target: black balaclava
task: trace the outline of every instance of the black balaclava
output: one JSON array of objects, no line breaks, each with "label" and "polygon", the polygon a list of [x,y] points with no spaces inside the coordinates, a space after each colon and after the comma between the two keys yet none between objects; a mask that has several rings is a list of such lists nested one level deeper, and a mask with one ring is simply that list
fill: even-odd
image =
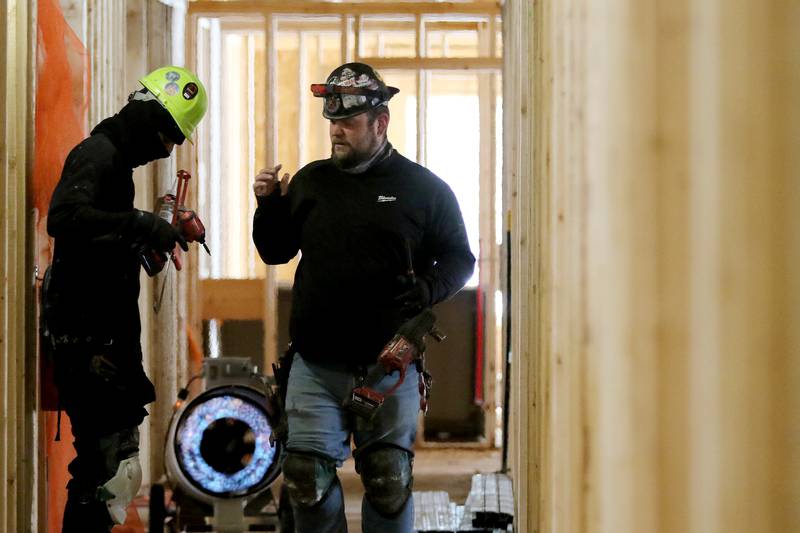
[{"label": "black balaclava", "polygon": [[127,163],[133,168],[161,158],[168,158],[170,154],[159,136],[160,132],[177,144],[181,144],[184,139],[168,111],[155,99],[146,100],[132,99],[121,109],[119,113],[100,122],[92,131],[92,135],[101,133],[107,136],[123,155]]}]

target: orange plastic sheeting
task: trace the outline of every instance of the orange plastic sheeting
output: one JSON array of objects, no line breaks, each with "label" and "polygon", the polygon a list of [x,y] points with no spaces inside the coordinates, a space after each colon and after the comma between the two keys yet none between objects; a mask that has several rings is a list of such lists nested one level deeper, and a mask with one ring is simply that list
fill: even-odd
[{"label": "orange plastic sheeting", "polygon": [[[89,56],[85,47],[66,21],[57,0],[38,0],[37,5],[37,49],[34,159],[33,163],[32,204],[41,219],[36,219],[37,261],[41,275],[51,256],[49,242],[45,229],[45,217],[53,190],[60,176],[64,162],[70,150],[87,135],[86,126],[89,101]],[[62,417],[61,442],[54,442],[57,413],[51,411],[43,413],[45,429],[42,433],[47,461],[47,532],[59,532],[66,499],[67,465],[74,456],[69,420],[66,416]],[[43,405],[52,404],[50,391],[54,390],[49,369],[45,368],[46,361],[42,359],[42,377]]]},{"label": "orange plastic sheeting", "polygon": [[45,431],[42,438],[46,439],[47,473],[47,513],[46,520],[48,533],[55,533],[60,532],[67,495],[66,486],[69,476],[67,469],[68,465],[76,455],[72,444],[71,426],[67,415],[62,412],[61,429],[61,440],[57,442],[53,440],[56,433],[57,419],[57,413],[52,411],[44,412],[45,424]]},{"label": "orange plastic sheeting", "polygon": [[89,101],[89,55],[84,45],[66,21],[57,0],[38,0],[37,63],[37,81],[35,119],[35,156],[33,170],[34,193],[33,204],[41,213],[46,213],[52,192],[57,182],[69,151],[87,135],[86,126]]}]

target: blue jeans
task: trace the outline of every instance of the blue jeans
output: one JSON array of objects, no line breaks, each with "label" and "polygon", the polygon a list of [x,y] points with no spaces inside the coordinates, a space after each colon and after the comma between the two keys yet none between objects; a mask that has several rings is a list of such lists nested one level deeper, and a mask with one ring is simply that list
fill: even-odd
[{"label": "blue jeans", "polygon": [[[355,456],[375,444],[396,446],[412,453],[416,435],[419,406],[418,374],[413,365],[408,368],[404,382],[384,403],[369,423],[347,411],[341,406],[357,383],[356,374],[343,365],[320,364],[308,361],[295,353],[287,387],[286,410],[289,432],[287,449],[294,451],[311,452],[329,457],[340,467],[351,454],[350,438],[352,434]],[[343,497],[340,484],[335,482],[318,513],[294,513],[297,533],[346,531]],[[403,510],[394,518],[388,519],[374,510],[365,497],[362,502],[362,527],[364,533],[411,533],[413,529],[413,499],[409,498]],[[396,372],[380,381],[376,389],[384,393],[398,381],[400,375]]]}]

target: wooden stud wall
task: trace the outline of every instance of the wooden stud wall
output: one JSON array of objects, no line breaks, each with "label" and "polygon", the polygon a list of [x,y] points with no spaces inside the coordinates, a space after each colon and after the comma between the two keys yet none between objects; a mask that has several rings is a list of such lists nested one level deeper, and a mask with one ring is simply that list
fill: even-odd
[{"label": "wooden stud wall", "polygon": [[585,0],[532,2],[511,0],[505,5],[506,73],[505,101],[507,201],[513,212],[514,326],[513,466],[518,510],[517,531],[601,533],[680,532],[694,533],[787,532],[800,524],[800,488],[798,456],[800,400],[800,285],[795,278],[800,261],[800,159],[795,156],[800,138],[800,8],[793,3],[748,0],[670,3],[612,0],[599,6]]},{"label": "wooden stud wall", "polygon": [[[32,139],[32,101],[33,43],[31,39],[32,9],[30,2],[3,0],[0,4],[0,51],[5,62],[0,85],[0,188],[3,192],[0,222],[0,267],[3,273],[0,294],[0,480],[0,531],[20,531],[43,530],[45,522],[41,513],[47,505],[34,505],[35,498],[45,495],[43,470],[35,465],[38,429],[35,425],[37,362],[30,340],[33,335],[32,273],[26,270],[33,245],[28,245],[26,187]],[[89,126],[114,113],[123,105],[132,80],[138,79],[153,62],[162,63],[166,58],[152,57],[145,52],[153,48],[153,34],[163,30],[167,44],[158,48],[168,51],[171,34],[168,13],[146,18],[159,8],[169,9],[156,0],[129,0],[124,3],[99,0],[77,0],[62,3],[66,17],[87,45],[92,58],[92,93]],[[187,288],[176,289],[170,314],[179,327],[163,333],[175,341],[176,349],[154,350],[147,325],[148,291],[144,284],[144,352],[168,353],[171,357],[154,359],[156,365],[176,366],[163,373],[171,380],[160,389],[174,390],[176,381],[182,380],[181,365],[185,363],[186,340],[181,327]],[[137,177],[139,207],[152,207],[152,198],[146,199],[157,187],[147,187],[156,174],[139,171]],[[144,432],[143,459],[147,460],[147,432]],[[161,401],[170,397],[159,390]],[[161,456],[160,446],[154,456]]]},{"label": "wooden stud wall", "polygon": [[33,479],[33,417],[29,415],[35,410],[35,378],[28,365],[26,341],[26,325],[31,324],[25,301],[32,295],[32,278],[26,271],[28,252],[26,245],[27,225],[26,190],[29,162],[29,146],[32,129],[30,106],[30,43],[31,13],[26,1],[5,0],[0,3],[0,54],[5,67],[0,76],[0,185],[1,196],[0,205],[0,267],[2,274],[0,281],[0,531],[27,531],[31,529],[35,485]]},{"label": "wooden stud wall", "polygon": [[91,96],[89,110],[89,122],[90,128],[118,111],[125,101],[126,91],[130,89],[125,86],[125,38],[126,2],[109,2],[105,0],[85,0],[85,16],[87,23],[84,41],[91,56]]}]

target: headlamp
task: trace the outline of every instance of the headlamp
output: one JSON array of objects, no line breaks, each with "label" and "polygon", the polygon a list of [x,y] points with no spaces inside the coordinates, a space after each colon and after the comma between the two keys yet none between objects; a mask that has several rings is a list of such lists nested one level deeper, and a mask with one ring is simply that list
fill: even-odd
[{"label": "headlamp", "polygon": [[368,65],[361,63],[347,63],[334,70],[328,77],[324,84],[312,84],[310,88],[313,95],[324,99],[323,116],[331,120],[345,119],[367,111],[387,104],[392,97],[399,92],[398,88],[386,85],[378,74]]}]

